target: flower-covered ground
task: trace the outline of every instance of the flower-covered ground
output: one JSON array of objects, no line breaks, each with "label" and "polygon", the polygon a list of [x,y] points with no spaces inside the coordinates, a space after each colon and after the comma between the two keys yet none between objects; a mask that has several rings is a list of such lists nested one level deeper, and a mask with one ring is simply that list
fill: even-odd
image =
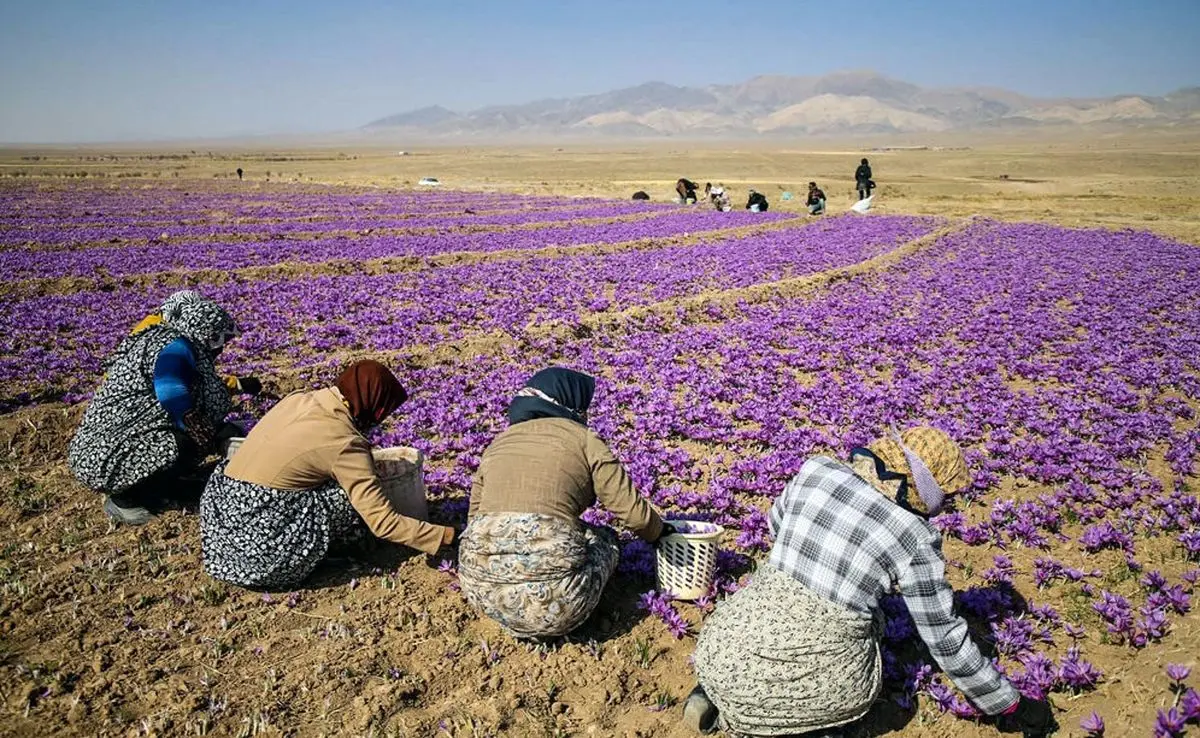
[{"label": "flower-covered ground", "polygon": [[[1025,693],[1051,699],[1064,735],[1200,735],[1199,623],[1193,606],[1200,569],[1200,514],[1195,463],[1200,443],[1200,250],[1147,234],[896,216],[803,218],[564,198],[197,183],[173,187],[10,187],[0,192],[0,263],[8,276],[0,294],[0,433],[6,540],[0,549],[0,731],[22,734],[682,735],[677,706],[692,684],[687,656],[706,611],[749,576],[767,548],[765,510],[809,454],[844,452],[893,424],[933,423],[968,447],[975,484],[938,519],[951,579],[976,637]],[[142,530],[108,529],[96,496],[72,483],[63,463],[67,442],[110,348],[171,290],[193,286],[226,304],[244,331],[221,358],[228,371],[257,373],[277,393],[321,385],[353,356],[379,356],[394,366],[413,396],[376,440],[424,448],[436,518],[462,524],[470,475],[525,375],[554,362],[593,372],[600,380],[591,423],[625,462],[642,492],[676,516],[720,522],[727,529],[715,591],[696,604],[674,603],[654,589],[652,550],[627,541],[619,574],[595,617],[571,640],[535,647],[514,643],[468,609],[457,592],[452,564],[378,546],[322,569],[302,591],[264,594],[228,588],[201,573],[196,516],[170,512]],[[899,598],[886,602],[885,693],[856,735],[996,735],[930,665]],[[245,399],[237,418],[251,424],[271,403]]]}]

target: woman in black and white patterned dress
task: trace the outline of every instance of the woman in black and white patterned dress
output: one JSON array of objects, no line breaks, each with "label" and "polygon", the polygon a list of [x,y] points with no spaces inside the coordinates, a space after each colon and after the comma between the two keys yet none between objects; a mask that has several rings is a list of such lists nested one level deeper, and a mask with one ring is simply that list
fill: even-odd
[{"label": "woman in black and white patterned dress", "polygon": [[241,430],[224,422],[231,407],[229,391],[213,365],[216,356],[237,331],[231,315],[214,302],[203,298],[182,304],[170,323],[156,324],[124,339],[106,365],[106,373],[69,447],[68,461],[73,474],[83,485],[106,495],[104,509],[112,520],[140,526],[176,492],[181,478],[195,468],[204,457],[215,451],[221,439],[241,434]]}]

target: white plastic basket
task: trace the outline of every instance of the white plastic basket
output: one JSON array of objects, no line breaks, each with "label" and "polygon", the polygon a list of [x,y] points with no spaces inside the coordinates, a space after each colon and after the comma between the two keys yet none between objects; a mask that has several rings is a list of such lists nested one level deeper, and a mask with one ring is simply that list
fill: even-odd
[{"label": "white plastic basket", "polygon": [[225,457],[227,460],[232,458],[245,440],[245,437],[233,437],[226,442]]},{"label": "white plastic basket", "polygon": [[405,516],[421,520],[428,520],[428,507],[422,469],[424,459],[423,455],[418,449],[407,447],[393,447],[373,450],[375,469],[385,495],[391,502],[395,510]]},{"label": "white plastic basket", "polygon": [[658,589],[668,592],[679,600],[696,600],[707,594],[713,583],[719,540],[724,531],[721,526],[705,522],[680,520],[676,521],[666,521],[676,528],[676,533],[666,537],[659,543],[656,553],[656,564]]}]

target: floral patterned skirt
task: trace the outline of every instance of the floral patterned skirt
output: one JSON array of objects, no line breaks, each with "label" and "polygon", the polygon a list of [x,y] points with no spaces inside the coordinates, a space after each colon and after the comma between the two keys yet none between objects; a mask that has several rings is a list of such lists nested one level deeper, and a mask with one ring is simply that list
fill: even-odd
[{"label": "floral patterned skirt", "polygon": [[226,463],[222,462],[213,472],[201,497],[200,518],[204,570],[214,578],[241,586],[258,589],[286,589],[294,586],[308,577],[333,546],[359,539],[367,533],[366,524],[352,506],[345,491],[333,481],[316,488],[304,490],[280,490],[234,479],[224,473]]},{"label": "floral patterned skirt", "polygon": [[459,552],[459,575],[462,591],[470,603],[517,638],[547,638],[565,635],[581,625],[594,610],[619,558],[617,539],[611,530],[549,515],[517,513],[482,514],[472,518],[462,537]]},{"label": "floral patterned skirt", "polygon": [[794,578],[765,563],[758,567],[751,583],[719,604],[703,625],[694,656],[698,680],[719,712],[720,727],[731,735],[776,736],[820,731],[849,723],[865,715],[881,691],[881,669],[876,622],[813,593]]}]

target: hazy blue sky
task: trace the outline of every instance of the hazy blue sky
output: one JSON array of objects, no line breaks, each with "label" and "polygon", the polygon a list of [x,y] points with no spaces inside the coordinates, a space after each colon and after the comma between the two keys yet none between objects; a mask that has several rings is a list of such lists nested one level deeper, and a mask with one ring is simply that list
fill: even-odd
[{"label": "hazy blue sky", "polygon": [[930,86],[999,86],[1030,94],[1086,96],[1133,92],[1160,94],[1200,82],[1200,0],[873,0],[865,2],[659,0],[529,0],[385,2],[361,0],[3,0],[0,4],[0,141],[80,141],[346,130],[382,116],[436,103],[455,109],[597,92],[654,80],[693,85],[735,82],[760,74],[819,74],[842,69],[873,69],[907,81]]}]

